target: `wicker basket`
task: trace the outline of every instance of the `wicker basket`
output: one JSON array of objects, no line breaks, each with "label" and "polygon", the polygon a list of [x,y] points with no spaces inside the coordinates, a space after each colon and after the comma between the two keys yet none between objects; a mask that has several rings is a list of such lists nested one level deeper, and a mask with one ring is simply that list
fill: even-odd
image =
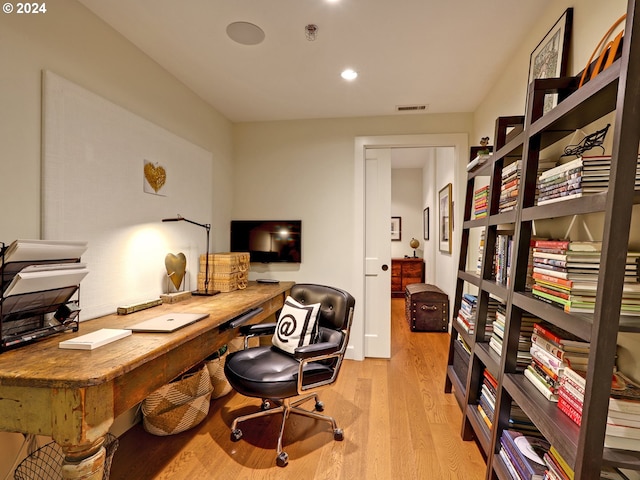
[{"label": "wicker basket", "polygon": [[189,429],[200,423],[208,414],[211,395],[213,389],[207,367],[203,366],[194,373],[186,374],[181,378],[162,387],[150,395],[142,402],[143,426],[146,431],[155,435],[164,436],[179,433]]},{"label": "wicker basket", "polygon": [[211,395],[211,399],[217,399],[231,392],[232,388],[224,373],[224,367],[226,358],[230,352],[227,344],[214,354],[207,358],[205,362],[209,374],[213,389]]},{"label": "wicker basket", "polygon": [[[64,456],[62,449],[56,442],[51,442],[38,449],[28,456],[19,464],[14,473],[14,480],[63,480],[62,467]],[[103,445],[106,451],[103,475],[103,480],[109,479],[112,460],[119,443],[118,438],[111,434],[107,434]]]}]

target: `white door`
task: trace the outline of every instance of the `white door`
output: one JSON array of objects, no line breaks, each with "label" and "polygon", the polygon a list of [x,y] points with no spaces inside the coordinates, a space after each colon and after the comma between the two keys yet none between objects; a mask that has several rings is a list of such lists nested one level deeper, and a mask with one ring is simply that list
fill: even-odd
[{"label": "white door", "polygon": [[390,291],[391,271],[391,246],[390,242],[391,222],[391,148],[366,148],[365,155],[365,281],[364,353],[366,357],[390,358],[390,327],[391,307]]}]

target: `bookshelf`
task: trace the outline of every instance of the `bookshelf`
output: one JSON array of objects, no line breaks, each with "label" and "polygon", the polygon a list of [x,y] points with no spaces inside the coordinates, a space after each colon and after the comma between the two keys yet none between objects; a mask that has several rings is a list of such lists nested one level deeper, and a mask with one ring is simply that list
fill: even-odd
[{"label": "bookshelf", "polygon": [[[445,390],[455,394],[463,412],[461,435],[466,440],[476,439],[487,458],[487,478],[506,480],[511,477],[499,451],[502,432],[508,428],[512,405],[520,408],[581,479],[599,479],[602,467],[617,467],[640,471],[640,452],[603,448],[612,371],[615,364],[618,332],[640,333],[640,318],[620,315],[626,256],[619,253],[628,251],[631,228],[638,229],[637,218],[632,219],[634,206],[640,204],[640,195],[634,189],[640,137],[640,90],[636,82],[640,75],[640,32],[640,15],[635,15],[640,0],[629,0],[622,55],[611,66],[579,89],[577,78],[535,80],[529,88],[525,117],[503,117],[497,120],[493,155],[489,161],[468,173],[461,244]],[[600,217],[601,230],[594,233],[602,243],[594,314],[571,314],[535,298],[527,288],[530,243],[536,232],[536,221],[553,222],[560,218],[587,215]],[[577,425],[554,404],[544,398],[518,367],[518,351],[523,320],[530,314],[590,343],[581,426]],[[566,143],[571,133],[614,114],[609,191],[536,206],[536,183],[541,154],[545,148]],[[503,302],[506,315],[501,354],[490,348],[486,329],[490,298],[498,298]],[[502,170],[521,160],[520,186],[515,208],[499,213]],[[508,282],[503,282],[493,274],[496,246],[506,229],[513,233]],[[490,427],[478,411],[485,369],[497,380],[493,420]],[[464,294],[477,296],[475,326],[471,334],[456,321]],[[489,184],[487,217],[474,217],[474,194],[482,184]],[[542,115],[544,93],[559,93],[562,100],[552,111]],[[458,344],[463,339],[469,350],[466,368],[461,368]],[[479,263],[476,238],[483,232],[484,246]]]}]

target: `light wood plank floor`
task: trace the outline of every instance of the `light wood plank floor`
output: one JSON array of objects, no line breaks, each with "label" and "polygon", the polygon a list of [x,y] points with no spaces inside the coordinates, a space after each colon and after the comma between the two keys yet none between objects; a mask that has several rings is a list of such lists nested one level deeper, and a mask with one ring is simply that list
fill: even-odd
[{"label": "light wood plank floor", "polygon": [[327,414],[333,415],[346,434],[343,442],[335,442],[329,424],[295,416],[289,419],[285,433],[285,450],[289,455],[289,464],[286,468],[275,467],[275,450],[280,418],[254,420],[242,424],[244,436],[238,443],[231,442],[229,427],[235,416],[253,411],[259,407],[259,400],[246,398],[234,393],[212,402],[208,418],[194,429],[169,437],[151,436],[138,424],[120,438],[120,445],[114,457],[111,473],[111,480],[150,480],[223,479],[244,480],[269,479],[420,480],[458,479],[471,480],[484,478],[485,462],[475,442],[465,442],[460,439],[461,413],[453,395],[443,393],[449,335],[438,333],[411,333],[404,318],[404,299],[392,299],[392,356],[391,360],[369,359],[361,362],[345,361],[337,384],[320,392]]}]

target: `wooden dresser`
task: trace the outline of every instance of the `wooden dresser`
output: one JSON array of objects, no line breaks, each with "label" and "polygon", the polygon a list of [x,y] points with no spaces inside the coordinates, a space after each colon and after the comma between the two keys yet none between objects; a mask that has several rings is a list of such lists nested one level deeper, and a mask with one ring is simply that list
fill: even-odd
[{"label": "wooden dresser", "polygon": [[398,258],[392,259],[391,284],[391,293],[392,297],[404,297],[405,293],[405,289],[407,285],[415,283],[424,283],[424,262],[422,258],[406,257],[408,258]]}]

